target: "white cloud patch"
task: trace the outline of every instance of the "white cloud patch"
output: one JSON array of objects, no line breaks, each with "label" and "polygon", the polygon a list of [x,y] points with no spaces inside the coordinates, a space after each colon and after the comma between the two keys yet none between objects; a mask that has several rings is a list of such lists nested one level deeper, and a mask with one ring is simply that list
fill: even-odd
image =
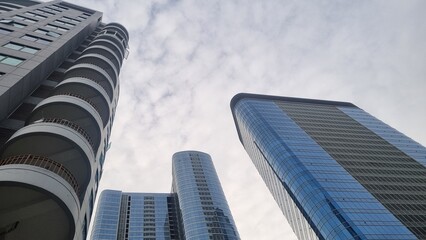
[{"label": "white cloud patch", "polygon": [[229,106],[230,99],[238,92],[246,92],[347,101],[355,104],[421,143],[426,145],[426,112],[425,108],[426,72],[426,29],[424,21],[426,1],[293,1],[289,0],[261,1],[224,0],[220,1],[160,1],[76,0],[72,2],[104,12],[103,22],[120,22],[130,31],[130,55],[121,72],[121,94],[112,136],[112,147],[107,156],[101,187],[143,192],[169,192],[171,183],[171,157],[174,152],[189,149],[204,151],[211,154],[242,239],[296,239],[288,225],[244,150],[238,139]]}]

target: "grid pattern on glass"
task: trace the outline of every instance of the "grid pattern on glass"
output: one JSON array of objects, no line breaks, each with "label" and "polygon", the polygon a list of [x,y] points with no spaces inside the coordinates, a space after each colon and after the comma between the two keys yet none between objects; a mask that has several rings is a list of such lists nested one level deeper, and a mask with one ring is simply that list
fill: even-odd
[{"label": "grid pattern on glass", "polygon": [[[238,128],[244,145],[273,195],[287,217],[297,236],[301,239],[362,239],[416,239],[416,237],[357,181],[304,131],[280,108],[272,100],[245,98],[237,102],[233,109]],[[293,212],[294,205],[298,208],[303,218],[297,212]],[[284,187],[287,194],[282,195]],[[311,229],[305,225],[310,225]]]},{"label": "grid pattern on glass", "polygon": [[406,226],[421,239],[426,239],[426,168],[406,154],[335,107],[321,107],[309,105],[293,104],[277,104],[324,149],[387,208]]},{"label": "grid pattern on glass", "polygon": [[422,164],[426,167],[426,147],[423,146],[401,133],[362,110],[358,109],[339,107],[339,109],[349,116],[381,137],[417,161]]},{"label": "grid pattern on glass", "polygon": [[32,54],[34,54],[38,51],[41,50],[35,48],[23,45],[11,42],[6,44],[2,47],[4,47],[20,51]]},{"label": "grid pattern on glass", "polygon": [[26,22],[33,23],[37,22],[37,20],[31,19],[26,17],[22,17],[22,16],[17,15],[12,17],[14,18],[12,19],[15,19]]},{"label": "grid pattern on glass", "polygon": [[30,41],[35,42],[42,44],[47,45],[53,41],[37,37],[30,35],[25,35],[20,38],[23,39]]},{"label": "grid pattern on glass", "polygon": [[117,240],[117,233],[120,211],[121,195],[121,191],[116,191],[106,190],[101,193],[97,209],[96,216],[93,221],[92,238],[94,240]]},{"label": "grid pattern on glass", "polygon": [[25,60],[23,59],[22,59],[1,54],[0,55],[0,63],[7,64],[7,65],[16,66],[23,62]]},{"label": "grid pattern on glass", "polygon": [[8,29],[0,28],[0,34],[8,34],[14,31]]},{"label": "grid pattern on glass", "polygon": [[33,32],[37,33],[53,37],[57,38],[61,36],[61,34],[55,32],[42,29],[38,28],[40,29],[37,29]]},{"label": "grid pattern on glass", "polygon": [[117,239],[121,239],[125,240],[132,239],[166,239],[170,240],[175,239],[179,239],[176,233],[177,229],[176,209],[173,205],[174,203],[172,194],[154,193],[123,193],[121,199]]},{"label": "grid pattern on glass", "polygon": [[209,155],[204,153],[192,151],[176,153],[173,157],[173,190],[178,196],[182,225],[184,226],[184,233],[185,239],[239,239],[239,237],[228,206],[218,178],[211,159]]}]

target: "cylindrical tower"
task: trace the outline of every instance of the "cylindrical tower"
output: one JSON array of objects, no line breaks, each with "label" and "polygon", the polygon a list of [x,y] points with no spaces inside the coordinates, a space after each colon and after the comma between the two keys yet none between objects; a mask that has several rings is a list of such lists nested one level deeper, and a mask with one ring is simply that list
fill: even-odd
[{"label": "cylindrical tower", "polygon": [[173,154],[173,165],[172,171],[173,177],[173,192],[177,193],[179,201],[180,221],[184,228],[185,239],[240,239],[219,180],[210,155],[202,152],[194,151],[184,151]]}]

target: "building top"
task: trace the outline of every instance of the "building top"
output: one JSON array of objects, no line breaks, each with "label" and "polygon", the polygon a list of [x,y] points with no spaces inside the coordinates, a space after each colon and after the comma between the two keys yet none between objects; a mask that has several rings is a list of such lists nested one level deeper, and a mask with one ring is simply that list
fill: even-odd
[{"label": "building top", "polygon": [[280,96],[264,95],[260,94],[244,93],[238,93],[232,98],[231,103],[231,109],[233,110],[237,102],[238,102],[242,99],[257,99],[261,100],[282,101],[296,102],[303,103],[319,104],[326,105],[338,106],[347,107],[357,107],[357,106],[353,104],[348,102],[334,101],[323,100],[313,99],[302,98],[288,97]]},{"label": "building top", "polygon": [[237,132],[241,143],[243,143],[234,110],[236,105],[240,100],[245,99],[270,100],[268,101],[282,101],[302,103],[318,104],[323,105],[327,105],[339,107],[351,107],[358,108],[357,106],[351,103],[347,102],[333,101],[313,99],[301,98],[289,97],[279,96],[267,95],[247,93],[237,93],[231,100],[230,105],[235,125],[237,128]]}]

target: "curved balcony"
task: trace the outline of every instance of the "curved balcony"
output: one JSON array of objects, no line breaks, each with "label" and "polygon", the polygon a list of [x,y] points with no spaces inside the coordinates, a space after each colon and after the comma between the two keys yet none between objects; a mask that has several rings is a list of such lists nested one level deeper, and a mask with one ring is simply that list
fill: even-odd
[{"label": "curved balcony", "polygon": [[121,32],[121,34],[125,37],[126,43],[126,45],[129,40],[129,34],[126,28],[122,25],[118,23],[111,23],[107,24],[104,28],[105,29],[116,29]]},{"label": "curved balcony", "polygon": [[0,228],[3,230],[2,235],[2,239],[28,239],[28,235],[33,239],[53,240],[62,239],[73,239],[79,215],[80,204],[78,197],[70,183],[56,173],[61,173],[61,170],[55,169],[53,174],[51,168],[58,168],[56,165],[33,159],[31,157],[19,156],[5,159],[0,162],[0,194],[1,198],[0,211],[1,215],[0,220]]},{"label": "curved balcony", "polygon": [[[39,121],[19,129],[5,144],[0,155],[1,160],[11,157],[31,154],[29,155],[43,156],[59,164],[68,170],[67,172],[74,177],[79,191],[76,195],[81,202],[84,198],[84,194],[90,181],[92,169],[92,164],[95,160],[94,153],[90,144],[79,129],[72,126],[68,123],[53,121]],[[65,178],[61,179],[66,182]],[[73,192],[76,190],[71,188]],[[33,165],[31,169],[35,167]]]},{"label": "curved balcony", "polygon": [[66,180],[74,190],[76,195],[79,195],[79,186],[76,179],[70,171],[63,166],[63,165],[45,157],[32,155],[30,153],[25,155],[11,156],[0,161],[0,166],[14,164],[21,164],[34,166],[46,169],[56,174]]},{"label": "curved balcony", "polygon": [[86,100],[67,94],[69,95],[58,95],[50,97],[40,102],[33,110],[27,120],[27,124],[39,121],[43,121],[43,119],[65,119],[73,123],[83,129],[92,141],[89,141],[94,152],[96,153],[98,147],[101,141],[102,135],[103,122],[97,110]]},{"label": "curved balcony", "polygon": [[84,50],[81,55],[92,54],[92,53],[101,55],[106,57],[112,62],[113,62],[117,70],[121,68],[121,63],[122,61],[115,52],[107,47],[99,45],[91,45]]},{"label": "curved balcony", "polygon": [[57,85],[52,95],[65,95],[74,96],[84,100],[94,107],[100,115],[102,119],[104,126],[107,124],[110,113],[110,99],[104,88],[95,82],[88,79],[82,78],[68,78]]},{"label": "curved balcony", "polygon": [[104,56],[99,54],[92,53],[90,54],[85,54],[80,56],[75,62],[75,64],[85,63],[92,64],[99,66],[103,69],[113,78],[118,79],[119,71],[111,60]]},{"label": "curved balcony", "polygon": [[96,43],[102,41],[100,40],[107,41],[107,43],[114,45],[114,47],[110,49],[116,49],[116,51],[123,59],[126,50],[125,47],[125,43],[121,40],[115,35],[106,33],[107,34],[101,34],[96,37],[90,45],[96,45]]},{"label": "curved balcony", "polygon": [[108,95],[112,97],[114,89],[117,83],[114,79],[110,77],[108,73],[100,67],[92,64],[85,63],[81,63],[75,65],[71,67],[65,72],[65,76],[64,79],[76,77],[79,77],[88,78],[98,83],[104,88],[107,90]]}]

